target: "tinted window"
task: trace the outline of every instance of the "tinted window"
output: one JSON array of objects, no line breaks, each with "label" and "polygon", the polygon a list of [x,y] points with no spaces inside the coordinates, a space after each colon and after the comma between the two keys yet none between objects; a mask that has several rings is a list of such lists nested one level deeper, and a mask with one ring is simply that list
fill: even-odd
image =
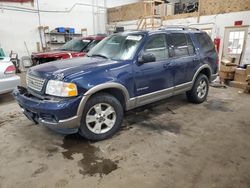
[{"label": "tinted window", "polygon": [[153,53],[155,56],[157,61],[159,60],[163,60],[167,58],[168,58],[168,52],[166,40],[166,35],[164,34],[158,34],[150,37],[150,38],[146,44],[144,48],[144,52],[149,53]]},{"label": "tinted window", "polygon": [[193,55],[195,53],[195,49],[192,41],[189,35],[186,35],[187,39],[187,43],[189,55]]},{"label": "tinted window", "polygon": [[174,47],[175,55],[177,57],[185,56],[189,55],[187,43],[185,34],[181,33],[174,33],[171,35]]},{"label": "tinted window", "polygon": [[209,36],[205,33],[196,33],[195,36],[196,36],[198,41],[200,45],[200,47],[203,53],[209,53],[213,52],[211,53],[215,52],[214,44],[213,43]]}]

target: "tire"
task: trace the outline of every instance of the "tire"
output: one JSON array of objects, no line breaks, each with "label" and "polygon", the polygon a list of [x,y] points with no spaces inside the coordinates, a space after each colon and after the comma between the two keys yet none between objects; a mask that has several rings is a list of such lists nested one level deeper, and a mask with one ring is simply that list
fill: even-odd
[{"label": "tire", "polygon": [[121,104],[116,98],[109,94],[104,93],[100,93],[93,96],[88,100],[83,111],[81,122],[81,125],[79,131],[80,135],[89,140],[94,141],[98,141],[106,139],[110,137],[116,133],[120,128],[123,120],[123,115],[124,113],[123,108]]},{"label": "tire", "polygon": [[198,104],[204,102],[206,99],[208,94],[209,88],[209,82],[207,76],[203,74],[199,74],[196,79],[194,84],[191,90],[187,92],[186,93],[187,98],[190,102]]}]

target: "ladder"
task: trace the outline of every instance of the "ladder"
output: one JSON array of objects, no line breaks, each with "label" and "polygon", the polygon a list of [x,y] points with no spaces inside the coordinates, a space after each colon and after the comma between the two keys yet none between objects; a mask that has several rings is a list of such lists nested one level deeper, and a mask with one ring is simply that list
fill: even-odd
[{"label": "ladder", "polygon": [[[137,30],[142,30],[153,29],[153,30],[162,26],[162,24],[163,18],[162,20],[163,14],[163,7],[164,1],[162,0],[145,0],[143,1],[144,5],[144,16],[141,17],[137,24]],[[156,5],[161,5],[160,11],[160,13],[158,16],[155,12],[156,8]]]}]

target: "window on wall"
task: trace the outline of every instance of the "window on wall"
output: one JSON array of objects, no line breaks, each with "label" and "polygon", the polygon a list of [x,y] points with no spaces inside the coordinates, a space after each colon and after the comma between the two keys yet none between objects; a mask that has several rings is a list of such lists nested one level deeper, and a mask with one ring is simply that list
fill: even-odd
[{"label": "window on wall", "polygon": [[243,48],[245,32],[243,31],[231,31],[229,34],[228,51],[229,54],[241,54]]}]

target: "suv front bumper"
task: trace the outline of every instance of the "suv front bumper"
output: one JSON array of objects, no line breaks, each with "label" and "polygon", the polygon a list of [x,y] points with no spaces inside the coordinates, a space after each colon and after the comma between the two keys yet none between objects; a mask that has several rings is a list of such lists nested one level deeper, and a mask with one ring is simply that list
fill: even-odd
[{"label": "suv front bumper", "polygon": [[40,124],[48,127],[58,132],[65,134],[70,134],[78,132],[79,126],[80,128],[80,123],[79,118],[77,114],[78,107],[82,98],[82,96],[77,97],[73,98],[68,98],[56,101],[52,100],[41,99],[29,94],[25,87],[18,87],[13,91],[13,95],[20,106],[25,116],[29,119],[37,124]]}]

